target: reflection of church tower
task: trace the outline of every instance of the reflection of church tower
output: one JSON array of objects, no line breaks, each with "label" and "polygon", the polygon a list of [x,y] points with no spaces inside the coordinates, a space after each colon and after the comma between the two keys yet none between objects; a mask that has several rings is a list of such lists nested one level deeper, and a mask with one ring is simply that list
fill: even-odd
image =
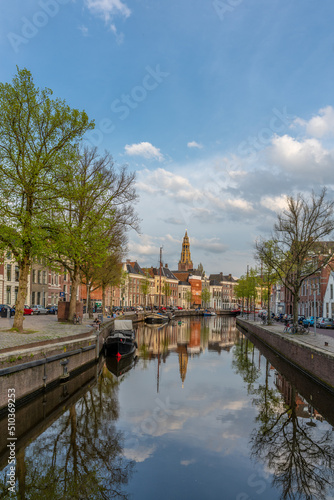
[{"label": "reflection of church tower", "polygon": [[189,238],[187,234],[187,230],[186,229],[185,235],[183,239],[181,255],[181,260],[179,261],[178,268],[179,271],[185,271],[192,270],[193,268],[193,264],[191,260],[190,247]]},{"label": "reflection of church tower", "polygon": [[178,345],[177,352],[178,350],[179,360],[179,366],[180,374],[182,382],[182,387],[184,387],[184,381],[186,377],[188,360],[188,356],[187,349],[186,345]]}]

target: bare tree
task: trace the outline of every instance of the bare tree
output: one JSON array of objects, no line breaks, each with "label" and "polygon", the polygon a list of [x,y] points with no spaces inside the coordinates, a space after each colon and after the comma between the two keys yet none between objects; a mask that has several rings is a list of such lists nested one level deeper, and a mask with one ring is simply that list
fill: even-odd
[{"label": "bare tree", "polygon": [[291,196],[287,196],[287,208],[280,214],[274,227],[273,236],[269,241],[261,240],[255,244],[257,258],[272,270],[275,271],[287,290],[291,292],[293,303],[293,322],[297,325],[299,293],[304,280],[318,272],[332,261],[334,256],[334,245],[328,241],[323,240],[332,233],[334,226],[334,201],[326,201],[326,189],[324,188],[318,197],[314,192],[308,199],[300,194],[295,198]]}]

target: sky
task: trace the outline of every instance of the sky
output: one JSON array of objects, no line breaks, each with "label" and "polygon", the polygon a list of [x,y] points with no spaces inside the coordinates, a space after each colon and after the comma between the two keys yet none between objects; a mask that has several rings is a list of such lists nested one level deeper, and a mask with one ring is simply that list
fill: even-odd
[{"label": "sky", "polygon": [[286,196],[319,192],[322,186],[327,186],[329,199],[333,197],[334,175],[334,101],[333,92],[334,70],[334,4],[332,0],[194,0],[170,1],[152,0],[12,0],[1,4],[0,34],[1,82],[11,82],[17,67],[31,70],[36,86],[52,88],[54,96],[65,100],[71,107],[86,111],[90,119],[95,120],[95,129],[85,136],[85,144],[112,153],[116,168],[126,164],[130,171],[136,171],[137,211],[140,220],[140,234],[130,230],[127,257],[143,266],[158,266],[159,250],[163,246],[163,261],[172,269],[177,269],[183,237],[187,229],[194,268],[201,262],[207,274],[223,272],[238,277],[246,273],[247,265],[254,265],[254,242],[259,238],[269,238],[278,212],[284,209]]}]

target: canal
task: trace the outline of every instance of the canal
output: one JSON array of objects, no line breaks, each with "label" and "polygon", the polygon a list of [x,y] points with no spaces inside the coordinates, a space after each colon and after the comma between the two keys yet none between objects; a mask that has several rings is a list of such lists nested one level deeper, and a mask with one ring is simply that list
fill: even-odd
[{"label": "canal", "polygon": [[9,470],[5,434],[0,432],[0,497],[24,499],[160,499],[225,499],[230,500],[271,499],[333,499],[334,433],[334,396],[303,375],[263,346],[236,329],[234,318],[224,317],[186,318],[160,328],[139,326],[136,334],[138,346],[136,357],[125,363],[103,358],[75,377],[17,408],[16,416],[18,437],[16,445],[16,494],[9,494],[5,483]]}]

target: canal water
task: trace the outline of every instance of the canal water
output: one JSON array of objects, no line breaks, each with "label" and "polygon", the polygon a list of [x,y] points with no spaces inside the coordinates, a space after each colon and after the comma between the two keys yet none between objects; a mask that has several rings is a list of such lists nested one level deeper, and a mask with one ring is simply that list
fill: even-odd
[{"label": "canal water", "polygon": [[297,372],[287,363],[236,329],[234,318],[224,317],[186,318],[161,328],[139,326],[136,334],[138,346],[136,356],[126,363],[104,358],[66,383],[18,408],[17,417],[20,427],[16,450],[16,494],[10,495],[6,489],[7,459],[3,449],[0,455],[0,497],[27,499],[168,499],[223,499],[232,500],[269,499],[333,499],[334,431],[334,399],[332,394]]}]

